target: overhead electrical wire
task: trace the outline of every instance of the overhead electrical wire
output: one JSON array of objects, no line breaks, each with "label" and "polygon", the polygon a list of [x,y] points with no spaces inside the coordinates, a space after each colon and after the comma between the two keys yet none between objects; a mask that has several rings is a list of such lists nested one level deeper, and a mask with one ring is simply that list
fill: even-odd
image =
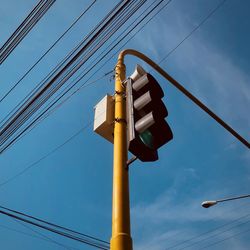
[{"label": "overhead electrical wire", "polygon": [[[197,26],[196,26],[173,48],[164,58],[160,60],[159,64],[168,57],[185,41],[207,21],[224,3],[227,0],[224,0],[219,3],[213,10],[208,13],[208,15],[199,22]],[[107,64],[108,61],[116,55],[118,51],[122,49],[125,45],[139,33],[153,18],[168,5],[168,2],[158,10],[144,25],[131,36],[130,37],[117,51],[113,54],[89,77],[87,81],[84,82],[81,86],[82,86],[94,76],[103,66]],[[67,143],[63,143],[50,152],[49,154],[44,157],[41,158],[36,162],[34,164],[35,165],[41,161],[46,158],[51,154],[55,152],[64,145]],[[19,176],[23,174],[23,171],[22,171],[8,179],[4,182],[0,184],[0,187],[8,183]],[[33,166],[33,164],[32,164],[23,170],[25,173],[29,168]],[[57,106],[61,106],[64,101],[63,101]],[[130,35],[132,30],[131,29],[127,34],[130,33]],[[76,133],[78,134],[81,132],[79,131]],[[80,77],[82,78],[78,80],[80,80],[84,77]],[[68,97],[67,100],[69,99]],[[67,139],[66,142],[68,141]]]},{"label": "overhead electrical wire", "polygon": [[[209,14],[205,19],[205,20],[202,21],[198,26],[198,28],[197,26],[194,30],[193,29],[191,33],[193,33],[196,29],[197,31],[197,27],[198,29],[201,25],[202,24],[217,10],[221,5],[220,3],[220,6],[217,6],[216,9],[215,9],[211,12]],[[226,1],[222,1],[222,5],[224,2]],[[188,36],[189,38],[190,34],[190,32]],[[181,44],[183,42],[182,40]],[[185,37],[184,39],[186,40]],[[179,46],[178,44],[177,46]]]},{"label": "overhead electrical wire", "polygon": [[[85,126],[81,128],[76,132],[68,138],[62,143],[57,146],[49,152],[42,157],[37,160],[26,167],[22,170],[16,174],[9,178],[5,181],[1,183],[0,184],[0,188],[5,185],[9,183],[15,179],[22,175],[29,170],[38,164],[38,163],[47,158],[54,153],[67,144],[75,138],[91,125],[95,121],[89,121]],[[89,83],[89,85],[90,85],[104,78],[105,77],[102,77],[98,79]],[[73,95],[78,92],[81,88],[86,86],[87,85],[83,86],[82,86],[73,93],[71,94]],[[98,117],[94,118],[96,119],[104,113],[100,113]],[[106,77],[107,75],[108,74],[103,75]],[[70,97],[70,96],[66,99],[68,100]],[[49,111],[51,112],[55,111],[53,110]],[[61,104],[60,102],[59,107]],[[55,109],[57,108],[56,106]],[[43,119],[45,118],[44,116]],[[66,101],[65,99],[64,101]]]},{"label": "overhead electrical wire", "polygon": [[115,11],[113,10],[119,7],[119,6],[123,1],[121,0],[101,21],[98,25],[96,25],[94,29],[86,36],[85,36],[83,40],[68,53],[53,69],[48,75],[41,80],[37,87],[35,87],[16,107],[0,122],[2,123],[8,118],[10,114],[13,114],[16,109],[15,115],[19,111],[17,110],[23,108],[25,103],[30,97],[31,98],[33,94],[37,91],[42,89],[43,86],[46,82],[48,80],[67,62],[74,53],[76,53],[79,48],[84,45],[84,44],[91,36],[92,35],[97,31],[101,23],[105,22],[110,15]]},{"label": "overhead electrical wire", "polygon": [[[10,227],[0,224],[0,227],[6,230],[8,230],[17,233],[27,236],[37,239],[49,242],[60,246],[67,249],[71,250],[75,249],[76,250],[80,250],[74,247],[64,245],[59,242],[54,240],[49,237],[34,230],[30,228],[28,229],[31,231],[32,231],[37,234],[37,235],[29,233]],[[26,224],[25,226],[28,228]],[[13,220],[16,221],[18,220]],[[19,222],[20,224],[20,221]]]},{"label": "overhead electrical wire", "polygon": [[[3,182],[0,183],[0,188],[6,185],[22,175],[42,161],[44,160],[54,153],[67,144],[79,135],[86,129],[91,125],[95,122],[94,121],[90,121],[83,127],[82,127],[78,130],[72,135],[68,138],[62,143],[57,146],[43,156],[37,160],[30,164],[26,167],[16,174],[12,176]],[[97,119],[104,113],[100,113],[99,116],[94,119]]]},{"label": "overhead electrical wire", "polygon": [[0,205],[0,208],[19,215],[24,216],[30,219],[37,220],[35,221],[41,222],[54,227],[65,230],[69,232],[74,233],[81,236],[90,238],[94,240],[97,240],[103,243],[108,244],[109,244],[109,242],[102,240],[99,239],[95,237],[85,234],[81,233],[71,229],[55,224],[41,219],[27,214],[16,210],[5,207]]},{"label": "overhead electrical wire", "polygon": [[[165,249],[173,249],[177,247],[179,247],[190,242],[191,244],[194,240],[196,243],[196,240],[213,233],[218,231],[219,233],[221,230],[221,229],[225,228],[239,222],[244,219],[247,219],[250,215],[250,213],[245,213],[247,214],[238,217],[230,221],[218,226],[214,227],[199,234],[194,236],[172,245],[169,246]],[[226,212],[230,214],[234,211],[240,212],[239,211],[239,209],[244,208],[249,205],[249,202],[246,202],[238,206],[233,206],[233,208],[228,209]],[[187,230],[185,230],[173,235],[172,237],[168,237],[167,239],[171,240],[171,238],[175,238],[178,234],[179,239],[183,233],[184,234],[189,231]],[[217,222],[220,218],[220,216],[216,216],[216,217],[208,221],[211,222]]]},{"label": "overhead electrical wire", "polygon": [[250,232],[250,229],[246,229],[248,230],[241,231],[237,233],[225,238],[212,243],[205,246],[201,248],[199,248],[199,250],[208,248],[215,245],[230,239],[246,233],[249,232]]},{"label": "overhead electrical wire", "polygon": [[[106,54],[99,59],[98,62],[93,65],[84,75],[84,76],[92,70],[97,64],[98,63],[102,61],[109,52],[123,40],[129,33],[128,31],[125,35],[110,49],[109,50]],[[139,25],[137,24],[140,24],[155,8],[159,6],[159,4],[163,2],[165,0],[162,0],[153,8],[140,20],[139,21],[136,25],[134,25],[133,29]],[[28,130],[29,126],[30,126],[38,120],[40,119],[41,115],[42,115],[48,111],[51,106],[52,106],[59,100],[57,100],[51,104],[49,108],[46,109],[43,113],[33,120],[27,128]],[[75,82],[67,91],[63,93],[63,94],[60,98],[63,96],[74,86],[83,78],[83,76]],[[15,141],[13,141],[9,144],[11,144]],[[167,2],[171,2],[171,0]],[[130,30],[131,32],[131,29]]]},{"label": "overhead electrical wire", "polygon": [[25,235],[30,236],[28,237],[33,237],[39,239],[44,240],[42,237],[36,236],[32,234],[24,232],[20,230],[15,229],[17,228],[12,228],[8,226],[1,224],[0,223],[0,227],[6,229],[6,230],[10,230],[10,231],[19,233]]},{"label": "overhead electrical wire", "polygon": [[[222,230],[206,237],[207,238],[199,239],[199,240],[192,243],[188,245],[184,246],[180,248],[177,249],[180,250],[181,250],[192,247],[195,245],[199,244],[204,241],[217,237],[217,236],[230,231],[233,229],[246,224],[250,222],[250,220],[248,220],[243,222],[242,222],[231,227],[224,230]],[[176,247],[169,247],[171,248],[166,248],[168,249],[172,249]]]},{"label": "overhead electrical wire", "polygon": [[38,3],[30,13],[19,26],[10,37],[4,44],[0,49],[0,64],[2,64],[10,54],[18,45],[35,25],[44,15],[53,4],[54,4],[55,0],[40,0]]},{"label": "overhead electrical wire", "polygon": [[[11,115],[16,115],[20,109],[24,107],[25,103],[28,99],[32,97],[33,94],[37,91],[41,90],[45,83],[67,62],[74,53],[76,53],[79,48],[84,45],[84,44],[91,36],[92,35],[97,31],[101,23],[104,23],[114,11],[117,7],[118,9],[119,5],[124,1],[122,0],[121,1],[117,3],[115,7],[104,17],[98,25],[96,25],[88,35],[84,37],[84,39],[67,54],[50,72],[50,73],[45,76],[38,84],[38,85],[29,92],[27,96],[20,101],[7,115],[0,121],[1,126],[3,126],[3,122],[10,118]],[[18,82],[22,80],[22,78],[18,81]]]},{"label": "overhead electrical wire", "polygon": [[[88,84],[83,84],[80,86],[73,92],[62,101],[59,103],[54,107],[50,109],[49,110],[45,115],[41,115],[41,113],[39,113],[39,119],[37,119],[37,121],[32,123],[32,126],[21,136],[15,141],[16,142],[9,147],[11,147],[17,142],[20,140],[36,127],[38,124],[39,123],[45,119],[53,113],[67,101],[74,95],[80,91],[80,90],[89,86],[95,84],[99,81],[108,77],[113,71],[113,70],[111,71],[106,73],[101,77],[100,77],[97,79],[87,83]],[[1,187],[1,183],[0,185]]]},{"label": "overhead electrical wire", "polygon": [[211,16],[215,14],[219,9],[220,8],[224,5],[227,0],[222,0],[222,1],[217,4],[219,5],[217,5],[195,26],[181,41],[165,55],[159,62],[159,64],[161,63],[169,57],[175,50],[179,48],[182,44],[183,43],[193,35],[193,33],[197,31]]},{"label": "overhead electrical wire", "polygon": [[[164,1],[166,0],[161,0],[146,14],[143,12],[140,16],[144,17],[136,23],[123,37],[119,39],[119,41],[114,44],[110,49],[108,45],[109,50],[107,52],[107,48],[104,52],[106,51],[106,53],[102,56],[100,57],[98,61],[93,64],[89,69],[82,74],[78,76],[76,81],[74,82],[73,80],[73,84],[64,90],[63,89],[63,93],[59,95],[59,97],[54,98],[54,100],[38,115],[36,119],[31,122],[30,125],[32,125],[39,121],[42,116],[47,112],[64,96],[81,80],[98,64],[118,45],[125,37],[141,23],[144,19],[148,17],[148,15]],[[173,0],[170,0],[166,3],[168,4]],[[86,83],[95,73],[85,82]],[[84,84],[80,85],[83,87]],[[153,2],[156,3],[157,1]],[[152,7],[152,3],[151,6],[149,7]]]},{"label": "overhead electrical wire", "polygon": [[62,243],[57,240],[55,240],[48,236],[34,229],[30,226],[26,225],[28,224],[21,221],[14,219],[12,219],[16,222],[26,228],[30,231],[32,231],[34,234],[30,235],[32,238],[32,236],[34,237],[38,237],[34,235],[35,233],[37,236],[38,234],[39,239],[44,240],[46,241],[57,245],[68,250],[80,250],[80,249],[70,246],[66,245]]},{"label": "overhead electrical wire", "polygon": [[[41,161],[45,159],[52,154],[62,147],[82,132],[82,130],[91,125],[91,121],[88,125],[78,131],[72,136],[63,143],[58,146],[47,154],[28,166],[18,173],[0,184],[0,188],[1,187],[7,184],[23,174]],[[104,64],[100,67],[89,77],[87,81],[86,81],[76,90],[69,96],[55,107],[55,109],[62,105],[62,104],[81,89],[86,86],[87,86],[86,83],[112,58],[116,53],[116,52],[107,60],[106,60]],[[113,71],[107,73],[102,77],[96,80],[89,83],[87,84],[89,85],[94,83],[101,79],[102,79],[112,72]],[[145,14],[145,12],[144,12],[139,16],[141,16],[145,17],[140,21],[140,23],[147,17],[149,13]],[[131,33],[132,29],[130,29],[120,40],[120,41],[124,39],[127,35]],[[159,10],[161,10],[167,6],[171,1],[172,0],[170,0]],[[154,14],[152,18],[150,18],[150,22],[159,12],[159,11],[155,14]],[[123,46],[118,49],[121,49],[128,41],[126,43],[122,45]],[[137,33],[132,36],[132,38],[137,34]],[[160,5],[158,3],[156,7]],[[152,8],[152,5],[148,6]],[[106,54],[110,53],[108,51]],[[164,1],[160,1],[160,3],[162,2]],[[80,80],[82,79],[82,75]],[[156,3],[157,1],[153,2]],[[138,26],[138,22],[137,25],[135,26]],[[145,27],[145,26],[146,25],[142,26]],[[46,117],[42,118],[43,119]]]},{"label": "overhead electrical wire", "polygon": [[74,26],[91,8],[97,1],[98,0],[93,0],[87,7],[73,22],[59,37],[46,51],[28,70],[26,72],[5,94],[1,97],[0,102],[1,103],[14,89],[18,86],[20,82],[22,82],[25,78],[39,63],[56,45]]},{"label": "overhead electrical wire", "polygon": [[[12,220],[19,224],[36,234],[40,236],[36,236],[33,234],[27,234],[28,236],[36,238],[47,241],[48,242],[55,244],[68,250],[73,250],[73,248],[65,245],[49,237],[48,236],[41,233],[37,231],[25,224],[25,223],[15,219]],[[21,233],[25,233],[20,231],[19,231]]]},{"label": "overhead electrical wire", "polygon": [[109,248],[109,242],[99,239],[95,237],[72,230],[68,228],[57,225],[40,219],[11,209],[6,208],[1,206],[0,213],[7,216],[15,219],[32,225],[46,230],[73,240],[101,249],[106,250],[110,249]]},{"label": "overhead electrical wire", "polygon": [[[92,122],[89,122],[83,127],[78,130],[72,135],[68,138],[62,143],[57,146],[53,149],[37,160],[26,167],[22,170],[16,174],[9,178],[5,181],[1,183],[0,184],[0,188],[5,185],[11,182],[17,178],[22,175],[35,166],[42,161],[47,158],[54,153],[67,144],[79,135],[86,129],[91,125],[92,125],[94,121],[90,121]],[[103,114],[102,112],[96,119]]]},{"label": "overhead electrical wire", "polygon": [[[41,90],[36,93],[25,103],[24,107],[18,110],[17,114],[12,115],[4,124],[1,128],[0,134],[1,136],[1,143],[0,143],[2,147],[1,152],[3,151],[17,139],[25,130],[24,128],[17,136],[14,136],[14,139],[6,142],[39,108],[70,78],[103,44],[129,19],[145,2],[144,0],[143,0],[136,3],[127,1],[123,3],[121,7],[116,10],[112,17],[105,22],[101,27],[85,44],[66,64],[58,73],[53,76]],[[129,12],[120,17],[119,14],[127,4],[130,5]],[[116,20],[116,16],[118,16],[120,21],[119,25],[115,25]],[[102,40],[98,42],[98,35],[103,36],[103,32],[105,32]],[[74,64],[75,61],[79,60],[80,56],[80,60],[78,63]],[[59,82],[56,82],[60,76]],[[26,128],[30,127],[28,124]],[[111,25],[111,31],[109,25]],[[87,51],[87,54],[84,53]]]}]

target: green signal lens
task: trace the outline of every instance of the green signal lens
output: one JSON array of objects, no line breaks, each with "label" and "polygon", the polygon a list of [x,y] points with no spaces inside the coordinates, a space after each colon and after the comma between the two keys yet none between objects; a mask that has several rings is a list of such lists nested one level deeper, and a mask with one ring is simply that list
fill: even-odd
[{"label": "green signal lens", "polygon": [[148,130],[145,130],[143,133],[139,134],[139,136],[142,142],[148,147],[152,149],[153,149],[153,137],[152,133]]}]

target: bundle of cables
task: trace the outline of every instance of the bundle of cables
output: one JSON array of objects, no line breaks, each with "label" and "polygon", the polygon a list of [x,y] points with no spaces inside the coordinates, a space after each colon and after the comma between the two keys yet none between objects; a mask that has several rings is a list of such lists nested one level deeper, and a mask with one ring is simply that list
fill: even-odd
[{"label": "bundle of cables", "polygon": [[24,213],[2,206],[0,206],[0,213],[14,219],[34,226],[48,231],[67,238],[86,244],[93,247],[105,250],[109,250],[109,242],[105,241],[89,235],[88,234],[84,234],[68,228],[52,223]]},{"label": "bundle of cables", "polygon": [[47,11],[53,4],[56,0],[40,0],[38,3],[32,10],[29,14],[8,39],[0,49],[0,64],[2,64],[5,60],[24,38],[28,33],[35,25],[44,15]]}]

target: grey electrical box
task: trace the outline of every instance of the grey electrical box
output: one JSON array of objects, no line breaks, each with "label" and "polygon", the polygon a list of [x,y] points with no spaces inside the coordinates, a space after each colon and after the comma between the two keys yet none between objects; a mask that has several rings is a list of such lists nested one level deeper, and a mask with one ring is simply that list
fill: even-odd
[{"label": "grey electrical box", "polygon": [[114,137],[113,135],[114,131],[114,100],[112,96],[108,95],[106,95],[94,108],[95,112],[94,123],[94,132],[98,133],[101,136],[112,143],[113,143]]}]

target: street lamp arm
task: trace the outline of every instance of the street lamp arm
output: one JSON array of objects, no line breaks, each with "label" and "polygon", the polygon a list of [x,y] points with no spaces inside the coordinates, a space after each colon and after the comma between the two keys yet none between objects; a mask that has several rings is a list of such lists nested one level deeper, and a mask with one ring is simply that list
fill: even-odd
[{"label": "street lamp arm", "polygon": [[205,201],[201,203],[202,207],[207,208],[208,208],[217,204],[218,203],[228,201],[239,199],[246,198],[250,197],[250,194],[246,195],[244,195],[240,196],[227,198],[223,199],[215,200]]},{"label": "street lamp arm", "polygon": [[125,55],[131,55],[135,56],[139,58],[147,63],[166,79],[171,83],[179,90],[190,99],[204,111],[209,115],[223,127],[248,148],[250,148],[250,143],[240,135],[231,127],[219,117],[205,105],[198,99],[186,89],[176,80],[172,77],[164,70],[157,64],[144,54],[132,49],[127,49],[122,51],[121,51],[118,57],[118,61],[117,66],[123,64]]},{"label": "street lamp arm", "polygon": [[217,200],[217,203],[220,202],[228,201],[233,200],[239,199],[246,198],[250,197],[250,194],[246,195],[244,195],[236,197],[232,197],[223,199]]}]

